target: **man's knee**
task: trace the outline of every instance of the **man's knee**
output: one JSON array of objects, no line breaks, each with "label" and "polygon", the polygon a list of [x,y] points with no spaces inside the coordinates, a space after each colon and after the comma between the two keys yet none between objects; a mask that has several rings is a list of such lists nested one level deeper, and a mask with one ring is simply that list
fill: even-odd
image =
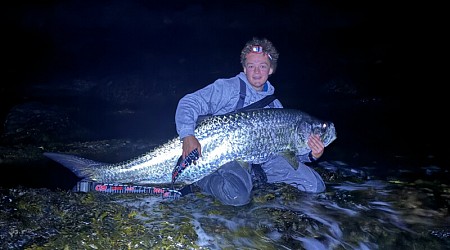
[{"label": "man's knee", "polygon": [[244,192],[241,192],[237,193],[230,193],[226,195],[218,195],[214,197],[219,200],[222,204],[226,205],[237,206],[241,206],[245,205],[249,203],[251,199],[250,195],[251,193]]},{"label": "man's knee", "polygon": [[244,205],[250,202],[251,186],[251,179],[246,181],[247,178],[242,178],[242,176],[238,176],[235,172],[224,172],[223,175],[223,190],[215,196],[220,199],[222,203],[228,205],[239,206]]},{"label": "man's knee", "polygon": [[252,187],[251,175],[236,162],[224,165],[221,169],[199,181],[198,185],[204,192],[212,195],[226,205],[239,206],[244,205],[250,202],[250,198]]},{"label": "man's knee", "polygon": [[287,159],[281,156],[275,158],[263,165],[263,168],[266,172],[268,179],[268,183],[276,183],[283,182],[291,185],[297,188],[301,191],[313,193],[319,193],[325,191],[326,188],[322,178],[315,170],[308,166],[302,163],[298,163],[298,167],[295,169]]},{"label": "man's knee", "polygon": [[296,181],[290,184],[296,187],[300,190],[305,192],[314,193],[320,193],[325,191],[326,187],[324,182],[321,176],[313,169],[307,166],[301,166],[305,169],[301,173],[304,174],[304,178],[300,178]]}]

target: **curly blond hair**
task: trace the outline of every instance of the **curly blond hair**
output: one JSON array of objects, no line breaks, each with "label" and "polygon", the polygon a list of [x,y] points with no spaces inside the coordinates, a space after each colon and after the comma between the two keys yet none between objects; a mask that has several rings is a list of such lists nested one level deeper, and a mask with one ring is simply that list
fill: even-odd
[{"label": "curly blond hair", "polygon": [[273,69],[272,73],[275,73],[279,56],[279,54],[276,49],[270,41],[265,38],[261,39],[257,38],[254,37],[252,40],[248,41],[244,47],[241,52],[240,61],[243,67],[245,67],[246,59],[246,55],[251,52],[253,51],[254,46],[261,46],[263,50],[262,52],[268,55],[270,63],[271,63],[270,67]]}]

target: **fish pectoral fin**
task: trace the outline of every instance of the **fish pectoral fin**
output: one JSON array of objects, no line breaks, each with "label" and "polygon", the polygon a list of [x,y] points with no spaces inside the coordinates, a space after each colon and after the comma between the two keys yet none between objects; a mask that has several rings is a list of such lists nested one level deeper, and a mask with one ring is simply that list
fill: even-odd
[{"label": "fish pectoral fin", "polygon": [[250,170],[251,166],[251,164],[247,162],[240,160],[236,160],[240,166],[241,165],[244,169],[249,170]]},{"label": "fish pectoral fin", "polygon": [[295,170],[297,170],[299,166],[299,163],[296,156],[294,152],[290,151],[286,151],[281,154]]}]

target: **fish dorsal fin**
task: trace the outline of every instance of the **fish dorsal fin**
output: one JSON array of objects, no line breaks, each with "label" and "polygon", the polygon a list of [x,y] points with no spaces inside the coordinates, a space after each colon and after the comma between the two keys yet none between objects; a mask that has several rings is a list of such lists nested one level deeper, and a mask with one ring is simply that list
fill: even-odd
[{"label": "fish dorsal fin", "polygon": [[[276,99],[277,99],[275,95],[268,95],[260,100],[249,105],[236,110],[231,112],[225,114],[239,113],[238,112],[262,109],[271,103]],[[197,125],[199,124],[206,119],[214,115],[202,115],[197,117]]]}]

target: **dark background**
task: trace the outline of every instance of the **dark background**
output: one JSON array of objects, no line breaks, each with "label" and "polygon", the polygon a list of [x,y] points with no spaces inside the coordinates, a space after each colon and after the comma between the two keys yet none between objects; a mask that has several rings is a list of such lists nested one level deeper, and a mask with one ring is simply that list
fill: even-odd
[{"label": "dark background", "polygon": [[3,78],[0,90],[1,106],[0,117],[4,124],[0,132],[11,134],[12,113],[29,103],[65,109],[71,122],[78,124],[91,132],[89,138],[80,136],[79,140],[126,138],[163,142],[175,136],[174,114],[177,103],[181,97],[221,78],[233,77],[241,71],[239,56],[244,44],[253,37],[267,38],[273,42],[280,54],[277,72],[268,79],[276,88],[276,94],[286,107],[300,109],[322,119],[334,121],[339,138],[326,150],[325,159],[364,164],[402,159],[417,163],[419,167],[433,165],[448,169],[447,121],[445,79],[439,76],[444,69],[445,55],[442,7],[429,4],[395,3],[388,1],[211,1],[81,1],[69,0],[65,1],[22,1],[14,4],[8,3],[2,7],[2,63]]}]

